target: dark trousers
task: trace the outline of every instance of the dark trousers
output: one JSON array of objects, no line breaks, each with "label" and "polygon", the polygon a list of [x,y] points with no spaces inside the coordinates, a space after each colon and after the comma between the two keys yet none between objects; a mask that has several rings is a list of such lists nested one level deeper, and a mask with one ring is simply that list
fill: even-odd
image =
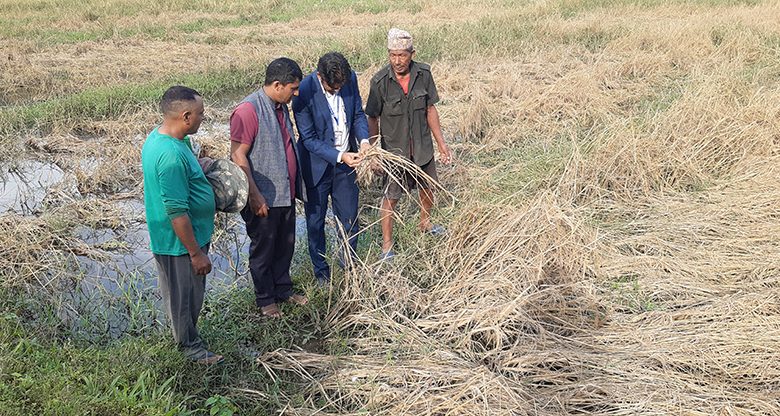
[{"label": "dark trousers", "polygon": [[269,208],[267,217],[260,217],[253,214],[248,204],[240,213],[245,221],[247,233],[251,241],[249,251],[249,266],[255,290],[256,304],[261,307],[286,300],[292,293],[292,283],[290,275],[290,267],[293,255],[295,243],[295,206]]},{"label": "dark trousers", "polygon": [[[330,278],[330,269],[326,259],[326,239],[324,226],[329,195],[332,203],[332,209],[336,218],[343,228],[348,240],[350,255],[354,255],[357,245],[357,234],[360,228],[357,221],[359,190],[355,180],[356,176],[353,169],[343,163],[335,166],[329,165],[320,181],[315,187],[307,189],[308,202],[304,203],[307,227],[308,247],[316,278],[320,280],[326,280]],[[345,253],[340,252],[338,257],[342,259]],[[339,249],[343,248],[343,244],[339,244]]]},{"label": "dark trousers", "polygon": [[[187,357],[194,360],[205,358],[207,354],[207,345],[201,338],[197,329],[198,318],[203,304],[205,289],[205,275],[196,275],[193,270],[191,261],[188,254],[178,256],[162,255],[155,254],[154,258],[159,272],[159,287],[167,316],[170,320],[174,339]],[[203,247],[204,252],[208,253],[209,245]]]}]

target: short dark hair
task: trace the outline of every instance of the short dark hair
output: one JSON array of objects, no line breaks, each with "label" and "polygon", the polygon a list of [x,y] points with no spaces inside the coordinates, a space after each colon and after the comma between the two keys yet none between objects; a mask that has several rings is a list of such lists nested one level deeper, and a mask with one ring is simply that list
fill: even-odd
[{"label": "short dark hair", "polygon": [[342,86],[348,81],[351,76],[351,68],[348,62],[344,56],[338,52],[329,52],[322,56],[318,61],[317,70],[324,81],[331,87]]},{"label": "short dark hair", "polygon": [[297,81],[301,81],[303,77],[303,74],[298,64],[290,58],[282,57],[274,60],[267,66],[264,85],[270,85],[276,81],[280,82],[283,86]]},{"label": "short dark hair", "polygon": [[195,90],[184,86],[176,85],[178,86],[173,86],[166,90],[161,99],[160,104],[160,108],[163,114],[166,114],[178,110],[178,106],[175,104],[184,101],[196,101],[196,98],[202,95]]}]

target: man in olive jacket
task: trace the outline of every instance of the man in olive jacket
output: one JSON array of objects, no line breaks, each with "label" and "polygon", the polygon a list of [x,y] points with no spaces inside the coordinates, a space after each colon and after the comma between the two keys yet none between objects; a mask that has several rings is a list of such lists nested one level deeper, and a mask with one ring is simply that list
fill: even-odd
[{"label": "man in olive jacket", "polygon": [[[405,31],[394,28],[388,32],[388,44],[389,64],[378,71],[371,81],[365,112],[368,117],[369,135],[374,136],[381,132],[381,142],[384,149],[409,158],[435,181],[437,177],[431,135],[435,139],[442,163],[448,163],[452,160],[450,150],[443,140],[438,113],[435,106],[439,99],[429,65],[412,61],[415,53],[411,35]],[[403,193],[418,185],[421,209],[419,228],[423,232],[439,235],[445,231],[440,225],[432,224],[430,220],[430,211],[433,205],[433,194],[427,182],[407,174],[403,184],[388,180],[381,206],[381,224],[383,237],[382,257],[390,260],[393,256],[393,211]]]}]

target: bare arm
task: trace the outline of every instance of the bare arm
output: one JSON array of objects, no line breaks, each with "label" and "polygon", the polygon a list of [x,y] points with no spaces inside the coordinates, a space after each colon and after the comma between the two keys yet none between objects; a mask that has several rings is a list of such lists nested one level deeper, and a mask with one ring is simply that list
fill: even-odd
[{"label": "bare arm", "polygon": [[172,219],[171,221],[174,232],[187,250],[190,256],[194,272],[198,275],[206,275],[211,271],[212,265],[207,255],[202,251],[195,238],[194,233],[189,215],[183,214]]},{"label": "bare arm", "polygon": [[250,145],[234,141],[231,141],[231,160],[241,167],[244,172],[247,176],[249,185],[249,195],[248,197],[251,210],[256,215],[263,217],[267,216],[268,212],[268,206],[266,200],[260,192],[253,178],[247,156],[251,148]]},{"label": "bare arm", "polygon": [[439,114],[434,104],[428,107],[426,116],[428,125],[435,140],[440,154],[441,160],[444,164],[450,164],[452,156],[448,147],[444,141],[441,129]]},{"label": "bare arm", "polygon": [[[367,119],[368,129],[368,133],[370,138],[370,144],[374,144],[377,139],[376,137],[379,133],[379,117],[372,117],[368,116]],[[363,145],[360,146],[363,147]]]}]

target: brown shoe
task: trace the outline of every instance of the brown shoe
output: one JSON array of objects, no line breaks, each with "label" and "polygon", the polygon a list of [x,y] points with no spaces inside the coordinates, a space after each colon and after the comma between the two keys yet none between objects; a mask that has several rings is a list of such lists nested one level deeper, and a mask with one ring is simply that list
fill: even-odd
[{"label": "brown shoe", "polygon": [[224,361],[224,357],[221,355],[214,354],[210,352],[207,352],[207,356],[203,358],[199,359],[195,361],[197,364],[206,365],[213,365],[222,363]]},{"label": "brown shoe", "polygon": [[281,311],[276,303],[272,303],[272,304],[261,307],[261,312],[263,316],[276,319],[282,317],[283,315]]},{"label": "brown shoe", "polygon": [[288,297],[285,301],[296,305],[305,305],[308,303],[308,299],[306,296],[298,294],[292,294],[292,295]]}]

